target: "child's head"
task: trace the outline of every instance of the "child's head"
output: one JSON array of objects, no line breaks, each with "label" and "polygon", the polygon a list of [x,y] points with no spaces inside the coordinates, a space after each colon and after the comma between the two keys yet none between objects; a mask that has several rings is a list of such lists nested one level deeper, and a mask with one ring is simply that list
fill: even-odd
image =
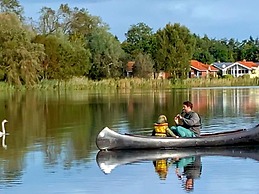
[{"label": "child's head", "polygon": [[164,115],[160,115],[158,118],[158,119],[157,123],[160,124],[167,123],[167,117]]}]

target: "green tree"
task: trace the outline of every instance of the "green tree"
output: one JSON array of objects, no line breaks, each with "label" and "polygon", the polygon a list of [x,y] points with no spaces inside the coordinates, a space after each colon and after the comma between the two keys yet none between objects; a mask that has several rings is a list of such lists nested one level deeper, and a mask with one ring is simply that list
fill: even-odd
[{"label": "green tree", "polygon": [[124,51],[132,56],[133,58],[137,56],[139,53],[152,54],[154,49],[155,42],[154,35],[152,30],[149,26],[144,23],[139,23],[135,25],[132,25],[128,31],[125,35],[127,40],[122,43],[122,47]]},{"label": "green tree", "polygon": [[34,37],[33,32],[29,30],[23,25],[15,14],[7,13],[2,13],[0,16],[1,23],[0,24],[0,69],[5,72],[6,78],[8,82],[19,86],[23,84],[27,86],[31,86],[35,84],[39,79],[42,70],[40,65],[44,58],[44,54],[43,45],[34,43],[31,42]]},{"label": "green tree", "polygon": [[20,5],[19,1],[15,0],[0,0],[0,12],[4,12],[15,13],[20,19],[24,19],[23,18],[24,11],[22,6]]},{"label": "green tree", "polygon": [[136,58],[135,61],[135,63],[133,67],[133,72],[135,77],[145,78],[149,78],[153,76],[153,71],[154,61],[153,61],[151,56],[147,54],[145,54],[139,53]]},{"label": "green tree", "polygon": [[194,36],[196,40],[196,44],[193,56],[192,60],[193,59],[194,59],[206,64],[210,64],[214,62],[215,62],[215,60],[213,56],[209,51],[210,45],[211,47],[211,42],[207,35],[206,35],[202,38],[201,38],[198,36],[194,35]]},{"label": "green tree", "polygon": [[97,29],[87,38],[89,42],[89,46],[91,50],[92,58],[92,64],[90,72],[90,77],[93,79],[109,78],[113,77],[114,78],[119,77],[121,76],[123,72],[123,68],[122,64],[121,59],[123,55],[123,51],[121,48],[120,43],[111,33],[107,32],[107,28],[100,28],[98,29]]},{"label": "green tree", "polygon": [[259,61],[259,40],[258,38],[254,39],[250,36],[251,37],[247,40],[243,40],[241,44],[240,42],[239,49],[239,60],[255,61]]},{"label": "green tree", "polygon": [[35,42],[39,43],[44,44],[45,49],[46,57],[42,64],[44,72],[44,79],[65,79],[69,78],[73,76],[80,76],[87,75],[89,71],[90,67],[90,51],[84,48],[81,44],[77,44],[76,42],[70,42],[67,36],[60,34],[53,35],[39,35],[35,38]]},{"label": "green tree", "polygon": [[60,31],[64,34],[70,35],[74,37],[83,37],[80,35],[86,36],[90,34],[93,30],[100,27],[107,26],[107,24],[103,23],[100,17],[90,15],[88,11],[85,9],[80,9],[76,7],[72,9],[67,5],[69,4],[61,4],[58,10],[54,10],[48,7],[43,7],[40,12],[41,16],[40,17],[38,29],[41,34],[46,34],[59,33]]},{"label": "green tree", "polygon": [[190,61],[193,55],[195,44],[195,40],[194,36],[190,33],[189,29],[179,24],[167,24],[164,29],[159,29],[156,34],[157,41],[157,51],[155,55],[155,63],[156,63],[155,67],[156,71],[163,70],[171,73],[173,78],[182,78],[180,79],[186,78],[190,70]]}]

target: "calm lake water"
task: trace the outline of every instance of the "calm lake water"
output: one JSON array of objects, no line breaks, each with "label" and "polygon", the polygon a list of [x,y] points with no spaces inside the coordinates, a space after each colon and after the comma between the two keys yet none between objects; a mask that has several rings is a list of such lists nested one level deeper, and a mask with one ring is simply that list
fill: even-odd
[{"label": "calm lake water", "polygon": [[182,101],[191,100],[194,104],[194,110],[200,113],[203,123],[202,133],[206,133],[252,127],[259,123],[259,87],[229,87],[224,88],[209,88],[156,91],[122,91],[96,92],[78,91],[56,92],[0,92],[0,120],[5,118],[9,121],[5,126],[9,135],[1,137],[2,145],[0,149],[0,193],[17,193],[21,194],[36,193],[60,194],[67,193],[91,193],[95,194],[120,193],[128,194],[159,193],[189,193],[185,185],[190,171],[195,173],[192,193],[216,194],[225,193],[259,194],[258,174],[259,170],[259,147],[208,149],[200,149],[129,152],[98,152],[95,143],[95,137],[101,129],[107,126],[121,133],[150,134],[154,123],[160,114],[168,115],[170,125],[173,125],[173,117],[181,111]]}]

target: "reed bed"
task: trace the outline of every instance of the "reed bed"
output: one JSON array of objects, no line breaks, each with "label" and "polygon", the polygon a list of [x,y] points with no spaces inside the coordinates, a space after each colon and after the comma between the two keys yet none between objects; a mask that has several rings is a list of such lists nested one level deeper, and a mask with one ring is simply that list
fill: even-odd
[{"label": "reed bed", "polygon": [[4,82],[0,82],[0,90],[10,90],[17,89],[24,90],[28,89],[51,90],[98,90],[123,89],[162,89],[181,88],[204,87],[211,87],[234,86],[259,86],[259,78],[249,78],[245,77],[233,78],[195,78],[183,80],[177,79],[147,79],[135,78],[113,79],[106,79],[98,81],[94,81],[83,77],[75,77],[66,81],[62,80],[43,80],[38,84],[32,87],[28,88],[24,86],[18,88],[8,84]]}]

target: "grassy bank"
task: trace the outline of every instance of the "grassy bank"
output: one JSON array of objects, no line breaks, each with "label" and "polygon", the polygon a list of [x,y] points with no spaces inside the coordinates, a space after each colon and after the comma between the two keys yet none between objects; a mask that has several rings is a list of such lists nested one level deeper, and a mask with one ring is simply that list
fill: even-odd
[{"label": "grassy bank", "polygon": [[[66,90],[64,89],[71,90],[92,90],[99,89],[97,90],[112,89],[160,89],[181,88],[204,87],[211,87],[234,86],[259,86],[259,78],[245,78],[239,77],[241,78],[228,78],[198,79],[197,78],[193,79],[180,80],[174,79],[167,80],[145,79],[132,78],[118,79],[107,79],[99,81],[95,81],[89,80],[85,78],[74,78],[66,81],[50,80],[46,80],[41,82],[30,89],[51,90]],[[6,83],[0,81],[0,90],[12,90],[17,88]],[[27,87],[20,87],[17,89],[25,90]]]}]

